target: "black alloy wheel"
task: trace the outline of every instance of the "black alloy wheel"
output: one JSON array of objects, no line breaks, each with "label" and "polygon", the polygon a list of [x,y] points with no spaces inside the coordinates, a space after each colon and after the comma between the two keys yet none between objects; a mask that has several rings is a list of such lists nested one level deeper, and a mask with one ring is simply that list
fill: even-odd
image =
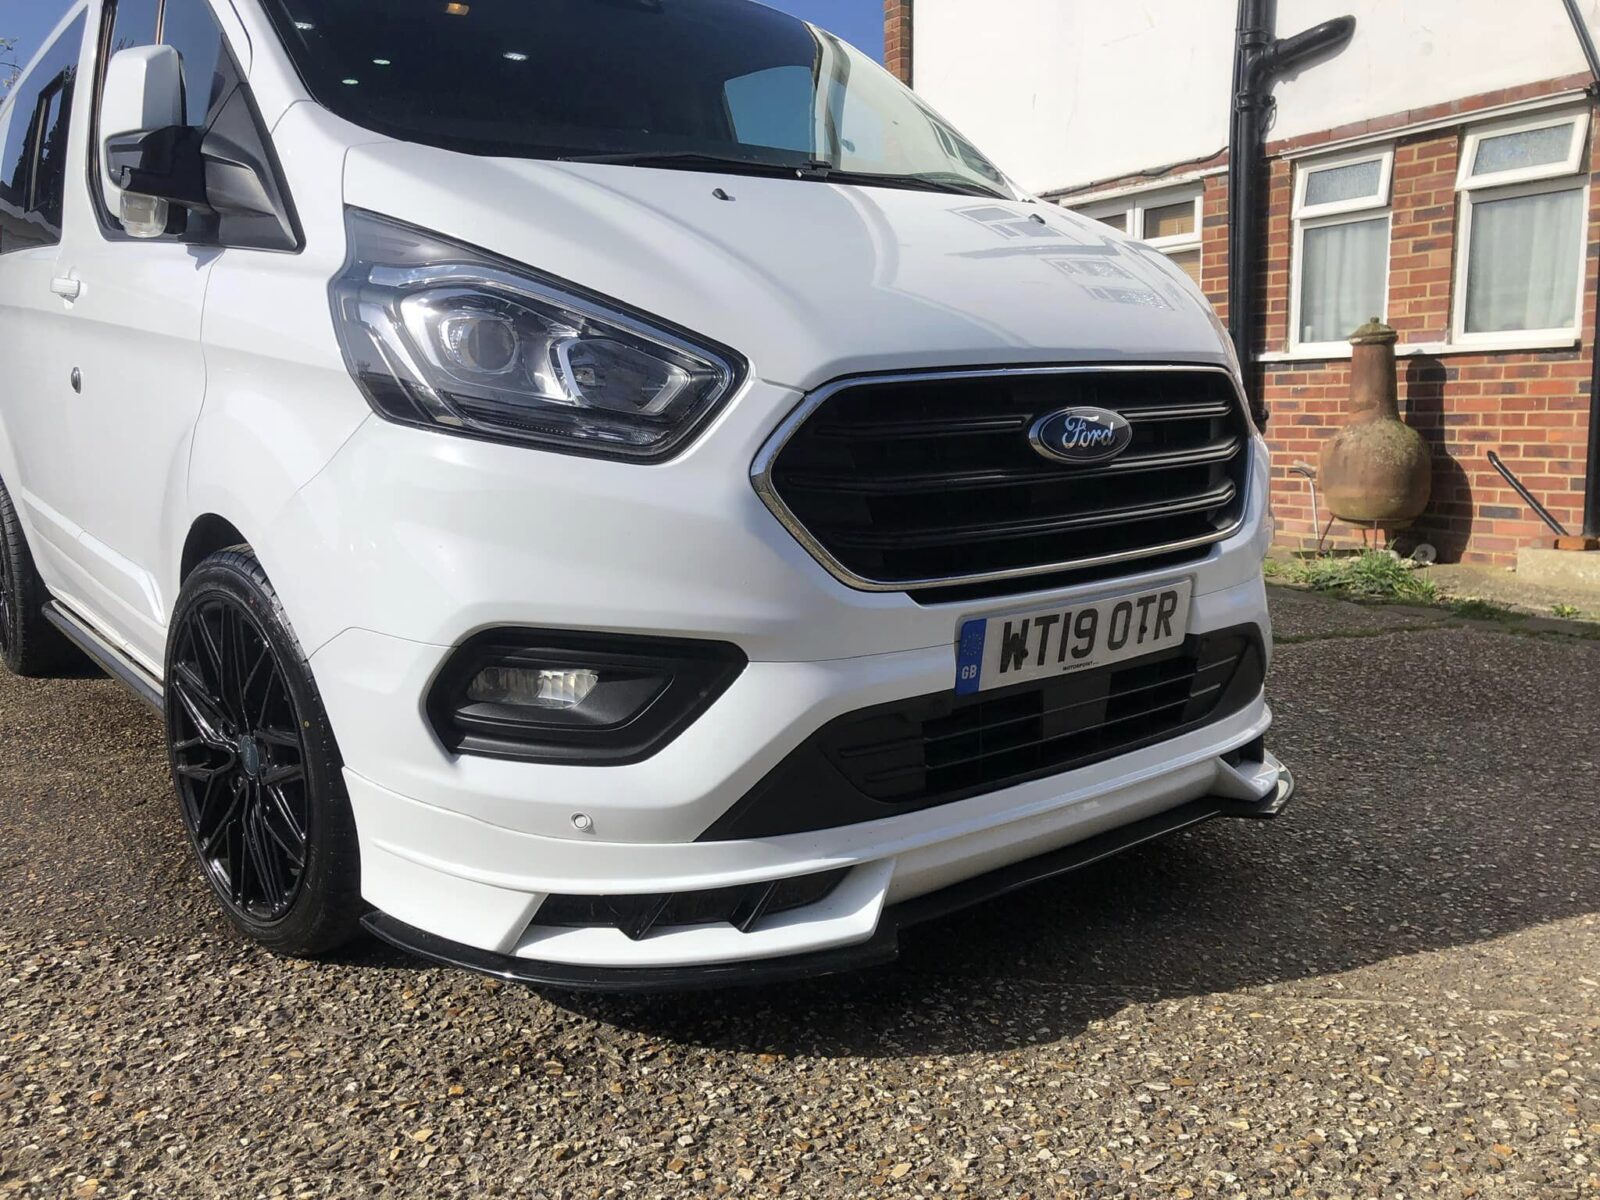
[{"label": "black alloy wheel", "polygon": [[0,481],[0,661],[13,673],[23,676],[48,676],[73,667],[83,662],[75,648],[45,619],[43,608],[50,596],[36,569],[18,514],[4,485]]},{"label": "black alloy wheel", "polygon": [[16,591],[11,548],[0,533],[0,656],[8,657],[17,639],[15,624],[17,608],[15,598]]},{"label": "black alloy wheel", "polygon": [[170,630],[165,693],[170,762],[185,824],[204,874],[236,926],[271,949],[310,955],[337,946],[355,933],[360,916],[358,851],[337,749],[310,670],[266,576],[247,547],[220,552],[200,565],[185,583]]},{"label": "black alloy wheel", "polygon": [[306,751],[283,671],[266,636],[246,608],[214,596],[189,608],[179,629],[168,684],[173,693],[172,736],[173,772],[203,867],[230,903],[255,920],[273,922],[288,912],[298,894],[306,866],[309,819]]}]

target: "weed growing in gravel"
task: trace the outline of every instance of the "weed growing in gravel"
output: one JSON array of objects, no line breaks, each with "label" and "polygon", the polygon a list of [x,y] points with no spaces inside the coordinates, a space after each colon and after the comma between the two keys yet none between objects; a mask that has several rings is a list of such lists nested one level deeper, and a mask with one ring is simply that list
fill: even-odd
[{"label": "weed growing in gravel", "polygon": [[1341,557],[1310,559],[1278,565],[1278,570],[1269,573],[1278,578],[1316,590],[1334,593],[1353,599],[1380,600],[1426,604],[1436,603],[1439,598],[1437,586],[1430,580],[1419,576],[1415,564],[1387,552],[1369,551],[1357,555]]},{"label": "weed growing in gravel", "polygon": [[1464,619],[1491,621],[1519,620],[1521,616],[1512,610],[1485,600],[1473,598],[1465,598],[1452,601],[1449,606],[1453,614]]},{"label": "weed growing in gravel", "polygon": [[1552,606],[1552,612],[1555,617],[1565,619],[1574,619],[1581,616],[1581,610],[1576,606],[1564,603],[1558,603]]}]

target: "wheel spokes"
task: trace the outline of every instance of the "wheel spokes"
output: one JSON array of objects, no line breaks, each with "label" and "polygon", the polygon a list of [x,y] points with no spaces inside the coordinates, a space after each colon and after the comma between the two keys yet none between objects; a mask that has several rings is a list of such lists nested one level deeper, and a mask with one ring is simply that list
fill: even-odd
[{"label": "wheel spokes", "polygon": [[254,877],[260,881],[264,900],[274,909],[287,903],[288,889],[281,852],[273,848],[274,840],[267,830],[265,816],[260,800],[260,787],[250,789],[250,798],[247,802],[241,828],[244,851],[248,856]]},{"label": "wheel spokes", "polygon": [[192,619],[190,629],[185,632],[190,634],[203,659],[203,666],[200,666],[201,675],[219,695],[223,677],[222,653],[215,633],[203,610],[196,613]]},{"label": "wheel spokes", "polygon": [[200,804],[195,811],[195,827],[202,855],[210,854],[219,840],[226,840],[237,824],[244,794],[244,785],[238,778],[230,778],[227,787],[229,798],[221,813],[213,816],[215,788],[208,788]]},{"label": "wheel spokes", "polygon": [[[298,857],[303,854],[306,838],[305,823],[285,794],[281,786],[264,783],[263,788],[266,798],[266,806],[271,816],[275,817],[287,833],[287,840],[283,843],[286,851]],[[270,819],[267,826],[278,836],[273,824]]]},{"label": "wheel spokes", "polygon": [[192,725],[195,737],[190,742],[197,740],[208,749],[231,752],[235,744],[227,732],[230,722],[223,705],[216,696],[211,694],[205,684],[187,664],[176,664],[169,684]]},{"label": "wheel spokes", "polygon": [[242,719],[247,718],[248,710],[244,692],[245,661],[247,654],[242,617],[238,609],[231,607],[223,608],[223,640],[225,697],[232,711]]},{"label": "wheel spokes", "polygon": [[286,784],[304,781],[305,775],[304,768],[297,764],[275,766],[265,771],[261,774],[261,781],[264,786],[279,788]]},{"label": "wheel spokes", "polygon": [[299,751],[302,744],[299,735],[290,730],[273,728],[264,725],[256,731],[258,739],[264,743],[283,748]]}]

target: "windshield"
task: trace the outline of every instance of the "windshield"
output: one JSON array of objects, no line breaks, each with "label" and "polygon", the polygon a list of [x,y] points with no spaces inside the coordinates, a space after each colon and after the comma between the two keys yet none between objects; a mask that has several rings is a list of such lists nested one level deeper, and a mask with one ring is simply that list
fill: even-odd
[{"label": "windshield", "polygon": [[1004,178],[977,150],[877,64],[832,35],[749,0],[388,0],[376,11],[370,0],[262,0],[309,90],[320,103],[346,119],[397,138],[472,154],[557,159],[594,159],[693,169],[743,170],[1011,196]]}]

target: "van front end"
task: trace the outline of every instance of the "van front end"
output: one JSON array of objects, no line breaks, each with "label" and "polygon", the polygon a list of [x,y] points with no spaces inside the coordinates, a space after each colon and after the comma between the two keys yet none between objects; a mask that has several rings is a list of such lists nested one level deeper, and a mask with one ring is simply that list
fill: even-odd
[{"label": "van front end", "polygon": [[325,380],[330,393],[357,386],[374,413],[285,509],[272,538],[318,568],[298,573],[295,607],[323,615],[312,662],[343,755],[371,931],[428,958],[571,987],[656,989],[827,972],[891,957],[903,925],[1220,813],[1275,814],[1288,797],[1288,778],[1264,747],[1270,633],[1260,564],[1270,537],[1266,449],[1249,416],[1227,339],[1203,297],[1168,258],[1090,222],[1019,196],[1000,178],[889,188],[839,174],[645,155],[465,155],[413,140],[362,141],[322,110],[291,113],[319,141],[352,143],[343,154],[344,264],[328,288],[342,363]]},{"label": "van front end", "polygon": [[[368,420],[296,499],[274,538],[326,562],[300,605],[350,615],[311,659],[344,756],[372,932],[424,956],[513,978],[575,988],[656,990],[827,973],[892,958],[900,928],[1218,815],[1273,816],[1289,798],[1289,777],[1263,745],[1271,717],[1263,692],[1271,641],[1260,562],[1270,537],[1266,458],[1216,334],[1214,362],[1070,362],[873,370],[794,388],[742,368],[737,388],[683,452],[650,464],[439,435],[400,421]],[[1062,412],[1079,417],[1076,435],[1043,431]],[[1175,280],[1161,293],[1200,311]]]}]

